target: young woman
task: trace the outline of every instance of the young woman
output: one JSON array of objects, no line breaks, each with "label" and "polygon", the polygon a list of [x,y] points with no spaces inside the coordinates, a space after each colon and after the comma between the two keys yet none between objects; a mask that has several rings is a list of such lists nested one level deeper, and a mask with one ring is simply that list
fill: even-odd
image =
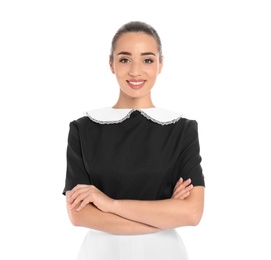
[{"label": "young woman", "polygon": [[184,226],[194,226],[199,224],[203,213],[204,203],[204,177],[202,173],[200,152],[197,127],[197,122],[183,117],[176,113],[154,106],[151,96],[151,91],[163,66],[163,58],[160,38],[154,28],[144,22],[129,22],[121,27],[113,37],[110,58],[110,69],[116,76],[119,86],[119,98],[114,106],[88,111],[86,115],[70,123],[67,152],[67,168],[65,188],[63,192],[66,196],[68,214],[73,225],[85,227],[89,229],[78,256],[77,260],[114,260],[121,259],[152,260],[177,259],[184,260],[188,259],[186,250],[178,233],[175,229]]}]

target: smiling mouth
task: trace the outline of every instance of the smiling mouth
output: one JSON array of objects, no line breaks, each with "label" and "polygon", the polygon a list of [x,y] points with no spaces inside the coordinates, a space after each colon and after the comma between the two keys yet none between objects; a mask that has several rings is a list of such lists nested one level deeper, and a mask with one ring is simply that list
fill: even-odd
[{"label": "smiling mouth", "polygon": [[139,89],[144,86],[145,81],[127,81],[128,85],[133,89]]}]

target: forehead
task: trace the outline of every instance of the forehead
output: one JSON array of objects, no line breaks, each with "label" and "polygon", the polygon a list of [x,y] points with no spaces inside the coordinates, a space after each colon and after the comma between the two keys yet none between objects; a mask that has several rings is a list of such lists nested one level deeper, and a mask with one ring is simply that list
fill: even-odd
[{"label": "forehead", "polygon": [[116,42],[115,49],[116,52],[121,51],[128,51],[132,52],[135,51],[140,51],[144,52],[147,51],[158,52],[158,45],[155,38],[154,37],[143,32],[130,32],[122,34]]}]

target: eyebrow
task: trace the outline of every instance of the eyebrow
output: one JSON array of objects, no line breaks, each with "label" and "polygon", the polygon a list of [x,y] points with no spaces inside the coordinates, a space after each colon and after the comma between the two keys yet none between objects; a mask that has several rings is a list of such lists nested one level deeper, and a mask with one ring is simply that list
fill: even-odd
[{"label": "eyebrow", "polygon": [[[120,52],[116,55],[126,55],[131,56],[133,55],[129,52],[121,51],[123,52]],[[151,55],[156,56],[153,52],[143,52],[145,53],[141,53],[141,56]]]}]

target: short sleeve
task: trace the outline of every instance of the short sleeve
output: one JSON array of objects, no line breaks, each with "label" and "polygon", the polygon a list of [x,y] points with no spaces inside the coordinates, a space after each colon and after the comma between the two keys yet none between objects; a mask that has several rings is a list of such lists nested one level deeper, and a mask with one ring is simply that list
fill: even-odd
[{"label": "short sleeve", "polygon": [[183,144],[183,148],[179,160],[179,174],[178,178],[182,177],[185,180],[190,178],[193,186],[205,186],[205,182],[201,164],[202,159],[200,153],[200,149],[198,133],[198,123],[194,120],[190,120],[189,124],[187,128],[184,133]]},{"label": "short sleeve", "polygon": [[65,195],[66,191],[70,190],[78,184],[90,184],[90,179],[88,174],[85,168],[83,159],[81,146],[80,141],[80,137],[78,127],[75,122],[71,122],[70,125],[69,133],[68,137],[67,154],[66,152],[67,160],[66,177],[64,190],[63,191],[63,195]]}]

